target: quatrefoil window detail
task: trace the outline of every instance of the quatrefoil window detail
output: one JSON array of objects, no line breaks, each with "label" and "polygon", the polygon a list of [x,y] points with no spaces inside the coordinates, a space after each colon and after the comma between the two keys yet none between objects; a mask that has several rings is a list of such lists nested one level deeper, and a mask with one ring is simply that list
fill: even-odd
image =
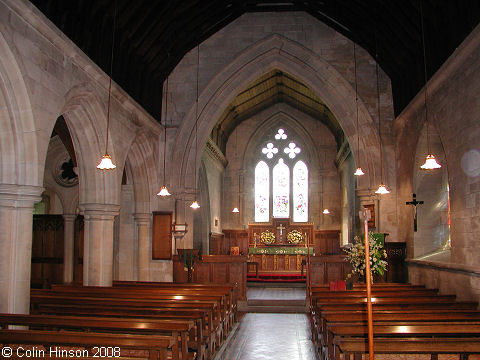
[{"label": "quatrefoil window detail", "polygon": [[275,134],[275,139],[278,140],[283,140],[287,139],[287,135],[283,129],[278,129],[278,131],[276,135]]},{"label": "quatrefoil window detail", "polygon": [[272,157],[273,159],[274,154],[277,154],[278,152],[278,148],[274,147],[273,143],[267,143],[266,147],[263,148],[262,151],[263,154],[266,154],[267,158],[271,159]]},{"label": "quatrefoil window detail", "polygon": [[296,146],[296,144],[292,142],[292,143],[289,144],[288,148],[286,148],[284,149],[284,153],[288,154],[289,158],[293,159],[293,158],[297,157],[295,156],[301,152],[301,150],[300,148]]}]

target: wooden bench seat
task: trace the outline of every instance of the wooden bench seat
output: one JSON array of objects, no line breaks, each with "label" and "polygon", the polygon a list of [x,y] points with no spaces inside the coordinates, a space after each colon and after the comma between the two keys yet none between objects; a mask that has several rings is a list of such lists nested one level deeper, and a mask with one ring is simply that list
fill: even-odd
[{"label": "wooden bench seat", "polygon": [[121,352],[124,349],[142,350],[146,352],[149,360],[166,360],[170,357],[168,355],[174,343],[173,336],[151,335],[121,334],[76,332],[72,331],[65,332],[53,331],[31,330],[10,330],[0,329],[0,344],[9,345],[15,344],[20,345],[28,344],[44,346],[77,346],[85,348],[88,352],[88,356],[93,356],[92,351],[95,351],[94,347],[119,347]]},{"label": "wooden bench seat", "polygon": [[[466,327],[465,324],[451,324],[447,323],[423,324],[408,323],[404,325],[374,325],[374,338],[379,337],[387,337],[391,338],[396,337],[400,338],[415,337],[428,337],[433,338],[452,337],[461,337],[480,338],[480,324],[470,324]],[[355,337],[366,338],[368,333],[368,328],[366,325],[356,324],[355,325],[335,326],[328,327],[327,340],[328,355],[330,359],[338,358],[339,349],[335,345],[339,338],[351,338]]]},{"label": "wooden bench seat", "polygon": [[64,316],[31,315],[17,314],[0,314],[0,328],[6,329],[12,325],[22,325],[37,329],[75,329],[85,331],[95,331],[135,333],[143,333],[165,335],[173,336],[174,342],[172,348],[172,359],[188,359],[188,341],[190,332],[194,327],[194,322],[190,320],[154,319],[136,319],[114,318],[96,317]]},{"label": "wooden bench seat", "polygon": [[174,318],[178,319],[185,318],[189,319],[192,314],[196,320],[200,321],[199,328],[197,326],[197,338],[200,343],[197,350],[202,356],[201,345],[204,344],[207,349],[207,354],[212,355],[216,347],[220,347],[217,328],[218,326],[213,315],[213,309],[211,304],[195,304],[175,303],[171,302],[156,304],[141,302],[122,301],[117,299],[110,299],[111,301],[102,301],[107,299],[97,299],[98,301],[78,297],[73,300],[55,297],[45,299],[41,297],[32,297],[32,313],[41,314],[76,315],[90,315],[95,314],[101,316],[108,316],[162,318]]},{"label": "wooden bench seat", "polygon": [[[400,338],[375,338],[374,347],[375,354],[412,354],[417,355],[411,359],[418,359],[420,354],[430,354],[430,360],[438,360],[438,354],[459,354],[459,360],[467,360],[470,354],[480,354],[480,339],[475,337],[453,338],[446,337],[438,338],[421,338],[408,336]],[[338,360],[342,359],[347,360],[361,359],[362,354],[368,354],[368,340],[363,338],[339,337],[334,339],[334,344],[336,351],[334,358]]]},{"label": "wooden bench seat", "polygon": [[208,314],[204,310],[198,309],[179,311],[164,310],[155,314],[142,314],[142,309],[133,308],[113,309],[108,309],[101,307],[84,307],[80,305],[64,306],[58,306],[50,304],[42,306],[41,313],[47,315],[61,315],[97,317],[103,318],[106,317],[110,318],[133,319],[138,321],[163,320],[191,321],[195,324],[194,328],[190,330],[188,341],[188,348],[195,350],[197,354],[197,359],[208,359],[210,356],[209,341],[210,337],[208,327],[207,329],[205,318]]},{"label": "wooden bench seat", "polygon": [[144,288],[120,288],[98,287],[87,286],[79,287],[61,286],[54,286],[49,290],[32,290],[31,295],[54,294],[66,295],[73,294],[80,296],[88,296],[111,297],[172,300],[187,299],[209,300],[218,301],[218,308],[221,313],[222,320],[225,333],[229,331],[233,325],[234,317],[233,313],[235,310],[229,295],[222,292],[218,293],[207,289],[166,289]]}]

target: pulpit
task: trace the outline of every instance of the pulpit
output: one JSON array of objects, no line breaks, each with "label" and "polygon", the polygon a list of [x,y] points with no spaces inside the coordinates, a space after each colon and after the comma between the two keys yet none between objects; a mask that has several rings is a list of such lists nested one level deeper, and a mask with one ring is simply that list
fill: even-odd
[{"label": "pulpit", "polygon": [[314,255],[313,242],[313,224],[307,223],[291,223],[289,219],[278,219],[273,219],[272,223],[259,223],[249,224],[248,229],[248,247],[249,261],[258,263],[259,271],[265,273],[301,273],[301,265],[309,251],[311,255]]}]

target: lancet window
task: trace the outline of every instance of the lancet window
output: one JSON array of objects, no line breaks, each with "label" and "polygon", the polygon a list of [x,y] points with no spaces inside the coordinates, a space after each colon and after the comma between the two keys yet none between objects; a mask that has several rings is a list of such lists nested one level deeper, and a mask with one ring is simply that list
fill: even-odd
[{"label": "lancet window", "polygon": [[293,222],[308,222],[308,167],[302,159],[302,149],[294,142],[288,140],[288,136],[284,129],[279,129],[272,139],[267,140],[261,150],[261,159],[257,164],[255,168],[255,222],[266,222],[270,221],[270,212],[274,218],[292,218]]}]

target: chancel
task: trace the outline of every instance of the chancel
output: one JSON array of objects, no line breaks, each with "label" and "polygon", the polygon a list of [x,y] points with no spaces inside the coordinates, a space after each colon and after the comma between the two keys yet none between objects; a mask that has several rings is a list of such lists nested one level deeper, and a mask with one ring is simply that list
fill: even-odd
[{"label": "chancel", "polygon": [[[106,357],[166,359],[338,359],[377,358],[479,358],[479,197],[480,129],[478,125],[480,74],[480,1],[446,1],[410,0],[402,2],[356,1],[253,1],[0,0],[0,324],[0,344],[14,344],[19,350],[44,345],[86,349],[101,346],[121,349]],[[103,155],[114,161],[116,167],[104,172],[95,167]],[[420,168],[425,159],[434,155],[441,167]],[[368,221],[358,216],[368,209]],[[376,192],[379,183],[388,191]],[[365,305],[373,298],[371,312]]]}]

